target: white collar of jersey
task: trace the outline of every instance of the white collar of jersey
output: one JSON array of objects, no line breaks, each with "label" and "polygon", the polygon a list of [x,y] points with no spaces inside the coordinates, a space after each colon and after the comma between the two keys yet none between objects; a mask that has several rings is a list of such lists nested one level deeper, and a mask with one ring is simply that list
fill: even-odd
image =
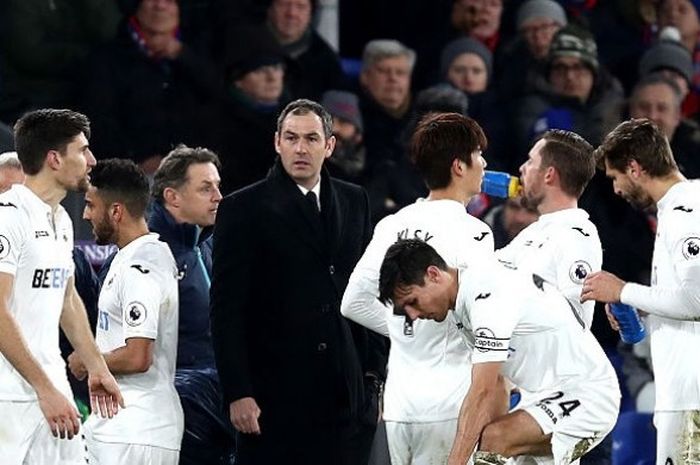
[{"label": "white collar of jersey", "polygon": [[657,203],[658,210],[662,210],[670,206],[674,202],[680,199],[687,201],[693,197],[688,197],[687,190],[692,189],[694,185],[700,186],[700,181],[694,180],[689,180],[687,181],[683,181],[673,185],[669,189]]},{"label": "white collar of jersey", "polygon": [[458,208],[462,210],[466,209],[465,205],[458,201],[450,199],[439,199],[433,200],[428,197],[426,198],[418,198],[414,204],[425,204],[430,202],[431,207],[442,205],[447,206],[444,208]]},{"label": "white collar of jersey", "polygon": [[115,257],[114,261],[116,262],[119,257],[120,260],[126,257],[130,256],[133,250],[137,250],[140,246],[142,244],[150,242],[159,242],[159,235],[156,233],[147,233],[131,241],[127,245],[120,249]]},{"label": "white collar of jersey", "polygon": [[21,198],[27,199],[25,200],[31,203],[32,208],[41,209],[49,213],[52,213],[52,209],[50,205],[45,202],[38,196],[33,191],[22,184],[15,184],[10,188]]},{"label": "white collar of jersey", "polygon": [[553,222],[559,222],[563,219],[571,218],[572,219],[588,219],[589,217],[588,213],[584,210],[579,208],[567,208],[565,209],[556,211],[549,213],[543,214],[539,217],[538,221],[542,223]]}]

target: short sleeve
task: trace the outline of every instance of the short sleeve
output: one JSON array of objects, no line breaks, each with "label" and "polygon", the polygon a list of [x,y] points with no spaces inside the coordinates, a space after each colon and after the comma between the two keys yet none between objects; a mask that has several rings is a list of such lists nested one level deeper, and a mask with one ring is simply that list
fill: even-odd
[{"label": "short sleeve", "polygon": [[484,287],[472,297],[470,316],[473,327],[474,337],[474,349],[472,357],[472,364],[491,362],[503,362],[507,360],[512,335],[517,322],[517,307],[514,302],[510,302],[504,291],[498,291]]},{"label": "short sleeve", "polygon": [[26,235],[22,233],[21,220],[17,208],[10,203],[3,203],[0,207],[0,271],[8,274],[15,275],[19,265],[20,253],[23,248]]},{"label": "short sleeve", "polygon": [[153,339],[157,339],[160,304],[163,300],[162,289],[157,276],[157,271],[153,270],[151,264],[143,263],[136,261],[124,265],[123,276],[120,292],[120,302],[122,302],[122,315],[125,340],[134,337]]}]

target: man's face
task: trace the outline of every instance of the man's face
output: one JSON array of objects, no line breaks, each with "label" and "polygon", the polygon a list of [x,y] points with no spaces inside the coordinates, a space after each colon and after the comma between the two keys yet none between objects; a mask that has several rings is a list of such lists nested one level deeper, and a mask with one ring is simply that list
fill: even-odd
[{"label": "man's face", "polygon": [[471,166],[466,167],[467,171],[467,175],[465,177],[465,181],[467,184],[467,191],[471,197],[480,193],[483,181],[484,173],[487,163],[485,159],[483,158],[481,150],[477,150],[471,153]]},{"label": "man's face", "polygon": [[528,154],[528,159],[519,168],[522,187],[522,202],[525,207],[532,209],[537,209],[544,199],[544,183],[545,171],[541,165],[542,162],[541,151],[546,143],[545,139],[540,139],[532,148]]},{"label": "man's face", "polygon": [[0,193],[4,192],[10,189],[13,184],[23,184],[26,177],[22,169],[8,166],[3,166],[5,167],[0,167]]},{"label": "man's face", "polygon": [[82,132],[70,141],[63,152],[58,154],[62,161],[56,168],[57,181],[62,187],[69,191],[85,192],[89,186],[89,173],[96,163],[96,159],[90,150],[87,139]]},{"label": "man's face", "polygon": [[697,11],[689,0],[663,0],[661,4],[658,15],[659,25],[662,28],[668,26],[676,27],[679,31],[683,40],[697,40],[697,36],[700,31],[700,22]]},{"label": "man's face", "polygon": [[264,66],[249,72],[234,83],[243,93],[256,102],[264,104],[272,105],[278,102],[283,90],[284,72],[284,68],[281,64]]},{"label": "man's face", "polygon": [[[399,286],[394,293],[393,301],[395,309],[400,313],[405,313],[412,322],[418,319],[426,319],[441,322],[445,320],[451,305],[449,297],[447,281],[440,279],[434,279],[432,275],[437,271],[427,271],[424,277],[424,281],[422,285]],[[432,265],[429,269],[438,269]]]},{"label": "man's face", "polygon": [[661,83],[646,86],[636,91],[631,100],[629,110],[631,118],[648,118],[658,125],[670,142],[681,118],[680,108],[680,104],[672,89],[668,85]]},{"label": "man's face", "polygon": [[638,183],[631,175],[631,168],[628,167],[624,173],[610,166],[607,160],[605,162],[606,176],[612,180],[614,192],[636,208],[643,211],[651,209],[654,204],[654,200]]},{"label": "man's face", "polygon": [[550,82],[555,93],[564,96],[577,98],[584,103],[588,100],[593,86],[594,78],[593,72],[578,58],[565,56],[555,58],[552,64],[550,72]]},{"label": "man's face", "polygon": [[389,110],[394,111],[400,108],[408,98],[411,82],[411,70],[408,58],[404,56],[397,56],[383,59],[363,71],[360,76],[361,83],[375,100],[383,107]]},{"label": "man's face", "polygon": [[520,32],[524,38],[531,53],[537,60],[544,60],[547,56],[554,36],[561,28],[562,26],[548,18],[539,17],[531,19],[522,25]]},{"label": "man's face", "polygon": [[308,189],[313,188],[318,181],[324,160],[331,155],[335,146],[335,137],[325,138],[321,118],[312,112],[301,115],[289,114],[282,123],[281,131],[275,134],[275,147],[285,170],[296,183]]},{"label": "man's face", "polygon": [[356,126],[352,122],[333,116],[333,134],[336,139],[336,150],[345,146],[359,144],[362,140],[362,135]]},{"label": "man's face", "polygon": [[116,243],[116,229],[114,224],[110,215],[110,208],[99,194],[98,190],[94,186],[90,186],[85,193],[85,206],[83,214],[83,218],[91,223],[95,240],[98,245],[106,245]]},{"label": "man's face", "polygon": [[488,75],[486,65],[478,55],[470,53],[463,53],[455,58],[449,66],[447,76],[449,81],[456,87],[464,92],[471,94],[485,91],[488,83]]},{"label": "man's face", "polygon": [[452,23],[454,27],[468,35],[485,38],[493,36],[500,28],[501,17],[503,10],[503,4],[502,0],[456,0],[453,5],[452,16]]},{"label": "man's face", "polygon": [[283,44],[292,43],[298,41],[302,36],[309,26],[311,20],[312,10],[311,0],[274,0],[268,10],[268,18],[270,23],[281,40]]},{"label": "man's face", "polygon": [[140,25],[149,32],[163,34],[170,34],[175,32],[179,25],[179,8],[177,0],[142,0],[137,10],[136,15]]},{"label": "man's face", "polygon": [[197,163],[189,166],[186,175],[187,180],[183,186],[176,190],[175,202],[177,203],[179,218],[187,223],[205,227],[210,226],[214,224],[218,207],[222,197],[220,190],[220,177],[217,167],[212,163]]}]

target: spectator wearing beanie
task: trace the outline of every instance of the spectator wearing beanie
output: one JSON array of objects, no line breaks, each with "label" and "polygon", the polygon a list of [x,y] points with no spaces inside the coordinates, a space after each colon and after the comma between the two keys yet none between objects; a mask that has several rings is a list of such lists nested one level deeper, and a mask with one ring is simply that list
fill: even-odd
[{"label": "spectator wearing beanie", "polygon": [[221,190],[224,195],[263,178],[272,166],[277,156],[274,146],[274,136],[277,116],[281,108],[288,100],[284,86],[285,67],[284,62],[284,52],[267,28],[261,25],[244,27],[240,26],[230,32],[227,40],[226,71],[226,94],[220,106],[217,127],[216,150],[221,156],[222,165],[221,174],[222,181]]},{"label": "spectator wearing beanie", "polygon": [[555,34],[563,27],[567,25],[567,18],[564,9],[556,2],[552,0],[528,0],[520,6],[517,13],[516,24],[518,34],[505,48],[498,65],[499,73],[498,90],[504,100],[511,101],[516,98],[545,87],[547,79],[545,68],[550,46]]},{"label": "spectator wearing beanie", "polygon": [[576,132],[594,145],[599,144],[604,136],[619,119],[619,109],[622,104],[623,94],[621,86],[599,63],[596,42],[588,31],[577,26],[570,25],[558,32],[551,45],[547,63],[547,88],[538,91],[522,99],[516,104],[514,127],[519,146],[518,153],[523,159],[533,139],[549,129],[563,129]]},{"label": "spectator wearing beanie", "polygon": [[493,61],[492,54],[489,49],[476,39],[466,37],[453,40],[444,47],[441,56],[440,66],[442,79],[468,96],[469,106],[468,115],[477,121],[483,129],[490,143],[484,155],[492,169],[508,171],[511,167],[508,160],[508,142],[506,122],[503,116],[503,106],[497,98],[497,94],[490,89],[490,83],[493,70]]},{"label": "spectator wearing beanie", "polygon": [[675,81],[680,90],[683,101],[682,112],[683,116],[692,116],[700,110],[700,94],[696,88],[691,86],[694,70],[690,52],[678,41],[666,39],[662,39],[647,50],[642,56],[639,63],[639,77],[642,78],[652,73],[658,72]]},{"label": "spectator wearing beanie", "polygon": [[359,107],[359,101],[356,95],[350,92],[338,90],[329,90],[324,93],[321,102],[322,106],[329,112],[333,120],[333,134],[337,140],[331,157],[326,162],[326,167],[332,176],[352,183],[363,184],[366,165],[366,151],[363,139],[363,122]]},{"label": "spectator wearing beanie", "polygon": [[119,157],[133,159],[148,173],[153,173],[158,166],[160,160],[174,146],[180,143],[196,146],[206,146],[211,142],[210,127],[220,82],[214,67],[202,50],[182,37],[179,30],[180,19],[178,1],[160,2],[153,0],[142,0],[136,3],[133,15],[127,16],[116,39],[95,52],[90,60],[83,89],[82,108],[91,120],[91,146],[99,158]]}]

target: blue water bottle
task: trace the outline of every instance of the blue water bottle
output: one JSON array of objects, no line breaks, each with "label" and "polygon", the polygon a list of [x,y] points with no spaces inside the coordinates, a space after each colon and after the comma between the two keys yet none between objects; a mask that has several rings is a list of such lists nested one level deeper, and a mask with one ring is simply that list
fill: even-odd
[{"label": "blue water bottle", "polygon": [[521,188],[519,178],[504,172],[485,170],[482,185],[482,192],[486,193],[487,195],[504,198],[511,198],[519,195]]},{"label": "blue water bottle", "polygon": [[613,303],[610,308],[612,313],[619,323],[621,340],[628,344],[634,344],[643,340],[646,335],[646,331],[637,311],[634,307],[621,303]]}]

